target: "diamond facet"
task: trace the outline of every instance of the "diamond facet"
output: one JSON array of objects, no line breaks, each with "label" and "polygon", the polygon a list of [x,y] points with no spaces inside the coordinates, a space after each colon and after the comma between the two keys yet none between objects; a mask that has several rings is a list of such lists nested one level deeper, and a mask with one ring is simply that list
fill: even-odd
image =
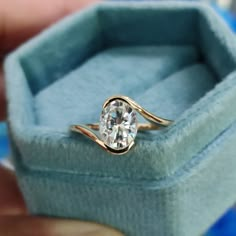
[{"label": "diamond facet", "polygon": [[106,106],[102,111],[100,118],[99,133],[100,131],[101,138],[107,146],[113,149],[117,150],[121,150],[127,148],[134,140],[136,136],[137,132],[137,114],[135,110],[126,102],[120,99],[115,99],[106,105]]}]

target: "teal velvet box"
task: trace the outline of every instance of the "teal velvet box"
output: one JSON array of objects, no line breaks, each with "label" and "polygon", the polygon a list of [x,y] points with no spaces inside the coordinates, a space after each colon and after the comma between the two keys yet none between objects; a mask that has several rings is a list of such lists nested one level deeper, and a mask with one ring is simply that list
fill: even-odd
[{"label": "teal velvet box", "polygon": [[[128,2],[110,3],[106,2],[89,8],[79,13],[68,17],[25,44],[7,57],[5,64],[9,128],[11,139],[12,154],[20,186],[31,214],[81,219],[97,222],[115,227],[129,236],[172,235],[182,236],[189,235],[193,236],[202,233],[229,207],[234,203],[236,196],[236,147],[236,127],[234,123],[236,116],[236,44],[234,36],[218,16],[207,6],[196,3],[140,3]],[[110,95],[123,94],[131,97],[154,114],[175,120],[174,124],[168,128],[160,131],[147,132],[138,134],[135,147],[127,154],[118,157],[107,153],[91,141],[80,135],[69,133],[69,124],[98,122],[102,104]]]}]

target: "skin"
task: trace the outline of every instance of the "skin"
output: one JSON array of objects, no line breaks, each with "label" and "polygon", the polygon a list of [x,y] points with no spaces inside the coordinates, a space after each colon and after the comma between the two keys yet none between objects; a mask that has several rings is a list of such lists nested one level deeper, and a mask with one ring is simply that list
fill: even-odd
[{"label": "skin", "polygon": [[[45,218],[41,217],[34,217],[29,215],[24,201],[19,189],[17,183],[14,173],[0,166],[0,187],[1,191],[0,198],[0,235],[11,236],[84,236],[121,236],[122,234],[114,229],[96,223],[90,222],[70,220]],[[6,54],[18,46],[23,42],[38,33],[43,29],[63,17],[75,11],[78,11],[87,6],[94,3],[99,0],[56,0],[44,1],[22,0],[10,0],[6,1],[0,1],[0,47],[1,63]],[[4,89],[4,76],[1,64],[0,69],[0,120],[6,119],[6,103]]]}]

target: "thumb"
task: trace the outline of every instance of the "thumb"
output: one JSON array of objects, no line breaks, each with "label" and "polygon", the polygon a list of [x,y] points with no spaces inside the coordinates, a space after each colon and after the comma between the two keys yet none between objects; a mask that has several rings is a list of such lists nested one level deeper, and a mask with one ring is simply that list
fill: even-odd
[{"label": "thumb", "polygon": [[6,217],[0,217],[0,235],[15,236],[33,236],[31,235],[38,236],[72,236],[123,236],[123,234],[114,229],[110,228],[110,227],[91,222],[71,220],[53,219],[37,217],[23,216],[24,217],[18,216],[10,216]]}]

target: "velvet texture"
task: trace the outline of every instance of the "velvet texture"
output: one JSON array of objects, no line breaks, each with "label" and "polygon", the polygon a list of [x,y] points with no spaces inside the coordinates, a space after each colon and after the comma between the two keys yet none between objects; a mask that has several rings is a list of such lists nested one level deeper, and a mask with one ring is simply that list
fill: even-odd
[{"label": "velvet texture", "polygon": [[[106,2],[92,7],[69,17],[47,30],[9,55],[5,63],[9,118],[12,152],[20,185],[30,210],[33,214],[76,218],[108,224],[119,229],[129,236],[170,235],[198,235],[205,230],[234,202],[236,179],[234,168],[236,164],[235,154],[236,130],[234,123],[236,116],[236,50],[234,36],[212,10],[204,5],[193,3],[140,3],[128,2],[110,3]],[[73,134],[68,131],[68,125],[76,123],[98,122],[101,106],[105,99],[114,94],[123,94],[131,97],[150,111],[161,116],[176,120],[173,125],[161,131],[145,132],[138,134],[135,148],[124,156],[115,157],[106,153],[99,147],[81,135]]]}]

